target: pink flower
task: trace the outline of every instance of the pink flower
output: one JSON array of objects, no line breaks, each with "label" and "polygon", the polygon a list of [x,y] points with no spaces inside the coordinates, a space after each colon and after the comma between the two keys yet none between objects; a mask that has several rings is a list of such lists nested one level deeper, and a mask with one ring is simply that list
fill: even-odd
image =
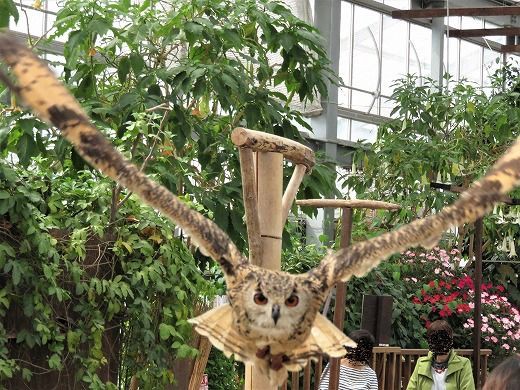
[{"label": "pink flower", "polygon": [[503,348],[507,350],[511,349],[510,348],[510,345],[508,344],[503,344],[502,347]]},{"label": "pink flower", "polygon": [[495,336],[491,336],[490,339],[493,343],[497,343],[498,341],[498,340]]}]

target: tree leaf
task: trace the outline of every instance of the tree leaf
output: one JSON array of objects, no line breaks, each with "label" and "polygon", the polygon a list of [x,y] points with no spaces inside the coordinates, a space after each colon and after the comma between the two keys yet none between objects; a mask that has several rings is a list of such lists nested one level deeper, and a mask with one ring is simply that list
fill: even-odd
[{"label": "tree leaf", "polygon": [[140,75],[143,70],[145,66],[145,63],[143,58],[140,54],[136,53],[131,53],[129,59],[130,64],[133,71],[135,75]]},{"label": "tree leaf", "polygon": [[128,74],[130,70],[130,62],[129,57],[125,56],[120,59],[117,70],[117,74],[120,82],[123,83],[126,81]]}]

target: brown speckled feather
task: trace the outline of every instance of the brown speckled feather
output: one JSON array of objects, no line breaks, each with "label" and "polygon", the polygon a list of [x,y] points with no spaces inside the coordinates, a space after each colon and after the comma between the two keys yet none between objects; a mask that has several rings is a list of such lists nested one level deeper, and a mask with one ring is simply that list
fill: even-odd
[{"label": "brown speckled feather", "polygon": [[202,251],[219,262],[226,274],[228,282],[233,283],[233,274],[246,260],[229,238],[217,225],[197,212],[192,210],[164,187],[151,180],[134,165],[125,160],[122,156],[93,125],[77,101],[57,79],[45,63],[26,47],[18,43],[7,34],[0,34],[0,59],[11,67],[18,81],[17,86],[10,85],[21,97],[26,104],[42,119],[52,124],[61,130],[64,137],[73,144],[79,154],[87,161],[106,175],[135,193],[147,203],[159,210],[185,229]]}]

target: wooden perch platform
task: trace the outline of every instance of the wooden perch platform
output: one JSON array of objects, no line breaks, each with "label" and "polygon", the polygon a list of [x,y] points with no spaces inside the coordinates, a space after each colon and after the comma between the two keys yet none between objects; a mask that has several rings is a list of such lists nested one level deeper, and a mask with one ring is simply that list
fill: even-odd
[{"label": "wooden perch platform", "polygon": [[296,164],[303,164],[306,168],[308,173],[315,164],[314,152],[309,148],[295,141],[291,140],[271,134],[242,128],[235,128],[231,135],[231,140],[237,147],[244,148],[249,148],[256,152],[274,152],[283,154],[285,158]]},{"label": "wooden perch platform", "polygon": [[306,200],[296,200],[297,205],[302,206],[307,206],[319,208],[331,207],[334,208],[360,208],[373,209],[396,210],[400,209],[400,205],[395,204],[387,202],[380,201],[364,200],[354,199],[350,200],[340,199],[310,199]]}]

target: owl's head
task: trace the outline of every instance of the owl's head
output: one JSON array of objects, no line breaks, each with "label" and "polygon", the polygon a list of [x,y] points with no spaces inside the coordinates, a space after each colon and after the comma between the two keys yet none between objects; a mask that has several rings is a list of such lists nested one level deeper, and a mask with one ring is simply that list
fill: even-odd
[{"label": "owl's head", "polygon": [[301,276],[279,272],[275,272],[264,269],[257,269],[256,272],[251,272],[246,278],[239,292],[241,305],[243,326],[247,326],[252,335],[260,335],[274,340],[279,339],[289,340],[294,337],[303,335],[300,331],[310,327],[303,327],[304,323],[313,322],[316,312],[313,302],[312,290],[302,283]]}]

